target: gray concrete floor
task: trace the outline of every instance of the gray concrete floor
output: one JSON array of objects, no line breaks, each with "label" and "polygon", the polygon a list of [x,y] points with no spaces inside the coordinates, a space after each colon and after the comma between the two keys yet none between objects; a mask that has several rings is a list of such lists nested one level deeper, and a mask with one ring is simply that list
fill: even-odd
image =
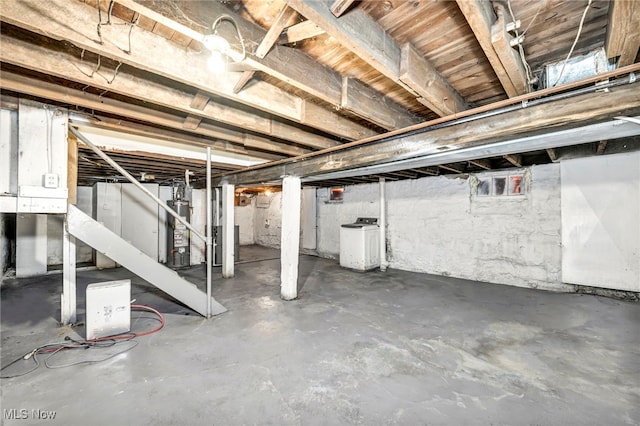
[{"label": "gray concrete floor", "polygon": [[[167,324],[160,333],[138,338],[138,346],[103,363],[56,369],[41,368],[26,376],[1,381],[3,424],[117,425],[356,424],[416,424],[603,425],[640,424],[640,304],[587,295],[554,293],[399,271],[358,273],[340,268],[334,261],[302,255],[300,267],[300,299],[286,303],[279,298],[279,260],[240,264],[234,279],[214,281],[214,295],[230,311],[211,320],[202,319],[122,269],[82,272],[78,274],[80,307],[86,283],[133,277],[132,298],[166,312]],[[2,366],[36,346],[84,331],[58,327],[60,274],[41,278],[9,281],[1,289]],[[243,248],[242,259],[277,257],[277,251],[256,247]],[[103,354],[62,353],[56,364],[103,356]],[[33,410],[56,411],[56,418],[48,421],[33,419]],[[6,420],[9,409],[27,410],[27,420]],[[204,268],[192,268],[185,275],[204,283]],[[133,322],[134,331],[154,325],[144,317]]]}]

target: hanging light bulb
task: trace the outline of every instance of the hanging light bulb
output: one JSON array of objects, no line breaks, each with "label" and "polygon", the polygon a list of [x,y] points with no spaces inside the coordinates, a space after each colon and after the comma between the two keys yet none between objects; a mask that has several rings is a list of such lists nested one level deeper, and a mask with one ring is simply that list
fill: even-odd
[{"label": "hanging light bulb", "polygon": [[[230,59],[236,63],[243,61],[246,55],[244,41],[237,25],[234,19],[227,15],[222,15],[213,23],[212,28],[214,33],[203,37],[202,43],[211,53],[210,57],[208,61],[208,65],[211,71],[218,74],[224,72]],[[224,38],[217,34],[216,30],[219,23],[224,20],[228,21],[233,25],[235,29],[242,48],[242,54],[231,49],[229,42]]]},{"label": "hanging light bulb", "polygon": [[221,53],[226,53],[230,50],[230,46],[226,39],[216,34],[212,34],[204,37],[202,41],[203,45],[211,52],[217,51]]},{"label": "hanging light bulb", "polygon": [[209,70],[216,74],[220,74],[226,70],[227,59],[226,56],[230,49],[229,43],[222,37],[216,34],[204,36],[202,41],[203,45],[211,52],[208,61]]}]

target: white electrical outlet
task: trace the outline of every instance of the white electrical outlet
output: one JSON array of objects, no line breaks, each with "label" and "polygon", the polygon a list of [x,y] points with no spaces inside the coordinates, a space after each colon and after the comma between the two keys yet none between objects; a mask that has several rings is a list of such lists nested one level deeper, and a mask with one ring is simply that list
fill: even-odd
[{"label": "white electrical outlet", "polygon": [[59,184],[59,177],[57,174],[51,173],[47,173],[43,175],[43,186],[46,188],[58,188]]}]

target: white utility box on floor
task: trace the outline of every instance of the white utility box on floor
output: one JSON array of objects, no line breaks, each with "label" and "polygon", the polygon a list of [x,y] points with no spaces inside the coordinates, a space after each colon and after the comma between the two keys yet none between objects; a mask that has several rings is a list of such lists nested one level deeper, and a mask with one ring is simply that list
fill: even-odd
[{"label": "white utility box on floor", "polygon": [[119,280],[90,284],[86,288],[86,339],[91,340],[102,337],[124,333],[130,331],[131,311],[131,280]]},{"label": "white utility box on floor", "polygon": [[380,266],[379,255],[379,228],[376,218],[358,218],[355,223],[342,225],[340,231],[340,265],[344,267],[362,271],[373,269]]}]

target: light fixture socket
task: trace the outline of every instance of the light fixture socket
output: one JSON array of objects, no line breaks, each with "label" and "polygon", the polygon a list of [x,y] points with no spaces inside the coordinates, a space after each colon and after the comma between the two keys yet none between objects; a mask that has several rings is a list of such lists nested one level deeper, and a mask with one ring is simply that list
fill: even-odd
[{"label": "light fixture socket", "polygon": [[209,51],[213,52],[217,52],[221,53],[226,54],[230,51],[230,46],[226,39],[216,34],[210,34],[212,35],[207,35],[203,37],[202,43]]}]

